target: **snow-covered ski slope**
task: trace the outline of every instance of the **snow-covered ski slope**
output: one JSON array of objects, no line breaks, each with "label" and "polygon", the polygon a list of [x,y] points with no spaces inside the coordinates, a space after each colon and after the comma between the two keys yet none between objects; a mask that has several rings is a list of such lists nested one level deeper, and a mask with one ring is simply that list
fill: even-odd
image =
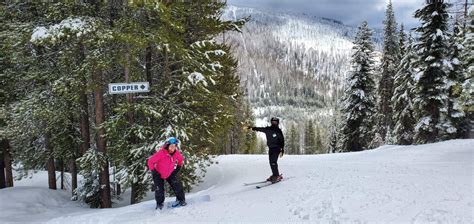
[{"label": "snow-covered ski slope", "polygon": [[474,140],[455,140],[432,144],[413,146],[384,146],[375,150],[352,153],[306,156],[295,156],[287,155],[279,160],[280,170],[285,176],[295,177],[260,190],[250,186],[243,186],[244,183],[258,181],[269,176],[270,172],[267,155],[231,155],[218,157],[218,164],[211,166],[203,183],[186,196],[211,195],[211,202],[194,203],[184,207],[159,211],[154,210],[155,202],[151,200],[134,205],[111,209],[93,210],[72,205],[66,200],[61,207],[61,192],[50,191],[40,187],[18,187],[0,190],[0,222],[32,222],[38,221],[53,223],[245,223],[389,223],[473,223],[474,204],[473,187]]}]

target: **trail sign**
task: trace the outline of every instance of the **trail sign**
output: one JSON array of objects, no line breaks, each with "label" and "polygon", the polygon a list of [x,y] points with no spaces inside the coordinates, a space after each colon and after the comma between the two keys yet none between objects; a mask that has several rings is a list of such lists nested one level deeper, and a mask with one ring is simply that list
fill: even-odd
[{"label": "trail sign", "polygon": [[132,83],[112,83],[108,84],[110,94],[121,94],[134,93],[145,92],[149,92],[149,82],[134,82]]}]

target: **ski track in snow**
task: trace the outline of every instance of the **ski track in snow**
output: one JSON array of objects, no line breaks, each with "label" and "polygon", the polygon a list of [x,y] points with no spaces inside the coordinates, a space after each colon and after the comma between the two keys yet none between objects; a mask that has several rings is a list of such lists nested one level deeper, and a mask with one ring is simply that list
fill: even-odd
[{"label": "ski track in snow", "polygon": [[[473,183],[474,140],[456,140],[432,144],[417,146],[384,146],[376,150],[350,153],[296,156],[288,155],[279,160],[279,167],[284,176],[295,177],[261,189],[256,189],[255,185],[243,187],[243,183],[262,180],[269,176],[268,156],[258,155],[230,155],[217,157],[219,163],[211,166],[203,183],[196,187],[187,197],[210,194],[211,202],[192,203],[185,207],[156,211],[154,200],[119,208],[96,210],[80,208],[69,212],[60,217],[56,214],[45,223],[192,223],[200,222],[211,223],[253,223],[257,222],[276,223],[381,223],[473,223],[474,204],[472,191]],[[2,212],[6,209],[0,206]],[[29,221],[26,217],[23,222]]]}]

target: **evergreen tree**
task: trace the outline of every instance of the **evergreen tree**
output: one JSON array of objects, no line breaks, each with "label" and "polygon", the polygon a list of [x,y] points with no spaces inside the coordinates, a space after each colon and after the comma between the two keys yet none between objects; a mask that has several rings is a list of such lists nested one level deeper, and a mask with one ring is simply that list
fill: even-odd
[{"label": "evergreen tree", "polygon": [[8,121],[11,113],[10,106],[18,99],[21,94],[16,90],[22,85],[19,85],[17,75],[20,73],[17,68],[22,66],[21,56],[24,51],[18,51],[14,46],[22,41],[18,39],[21,32],[18,28],[17,24],[10,24],[11,18],[7,10],[7,4],[0,4],[0,25],[2,28],[0,32],[0,38],[2,41],[0,45],[0,85],[2,85],[0,92],[0,139],[1,143],[0,156],[0,172],[2,172],[0,178],[0,184],[4,187],[13,187],[13,178],[12,159],[13,149],[10,145],[11,138],[8,127]]},{"label": "evergreen tree", "polygon": [[[50,6],[46,3],[29,2],[24,4],[11,3],[6,11],[8,27],[13,28],[9,31],[14,35],[16,44],[6,45],[15,48],[15,53],[9,55],[17,64],[9,73],[9,77],[14,80],[20,86],[19,91],[9,91],[10,96],[16,95],[15,103],[11,104],[10,115],[8,119],[9,131],[12,137],[12,146],[18,149],[14,151],[14,158],[32,159],[30,165],[21,160],[15,161],[22,164],[24,169],[41,167],[47,164],[50,188],[56,188],[54,167],[55,161],[59,164],[68,164],[73,162],[76,157],[77,141],[74,122],[76,117],[75,111],[67,109],[76,107],[71,92],[75,86],[71,82],[71,78],[74,56],[66,60],[58,52],[70,54],[63,43],[73,35],[78,37],[82,35],[78,31],[79,27],[70,27],[72,20],[65,18],[68,16],[57,12],[70,12],[74,14],[85,9],[80,5],[74,6],[62,3],[55,4]],[[52,24],[57,24],[50,33],[47,28]],[[61,165],[58,169],[62,171],[66,168]],[[33,113],[27,108],[36,108]]]},{"label": "evergreen tree", "polygon": [[339,130],[338,128],[339,124],[337,120],[337,116],[335,115],[332,123],[331,124],[329,132],[329,140],[327,153],[334,153],[338,151],[339,141]]},{"label": "evergreen tree", "polygon": [[465,115],[459,102],[459,98],[462,90],[462,83],[464,80],[463,62],[460,57],[463,49],[462,43],[464,38],[464,35],[462,31],[462,25],[456,21],[454,25],[453,32],[450,39],[449,53],[450,63],[447,73],[447,91],[448,97],[446,101],[447,111],[443,111],[446,121],[444,124],[443,139],[452,139],[461,138],[466,135],[468,129]]},{"label": "evergreen tree", "polygon": [[372,138],[373,122],[373,118],[375,109],[374,98],[374,88],[375,84],[373,80],[373,53],[374,47],[371,39],[372,33],[368,26],[367,22],[363,22],[359,27],[354,44],[354,52],[352,56],[352,70],[348,77],[345,92],[343,99],[343,105],[341,109],[343,116],[340,146],[340,151],[358,151],[367,149]]},{"label": "evergreen tree", "polygon": [[315,130],[313,123],[313,122],[310,118],[305,125],[304,144],[304,153],[307,154],[315,154],[317,149],[316,147],[316,143],[315,139],[316,135]]},{"label": "evergreen tree", "polygon": [[403,49],[406,49],[406,53],[401,62],[398,68],[398,71],[395,77],[394,87],[395,86],[393,98],[392,99],[394,112],[393,116],[394,126],[392,134],[396,144],[409,145],[413,143],[413,133],[415,121],[414,114],[414,106],[413,101],[415,97],[414,82],[414,77],[418,71],[413,66],[417,58],[416,52],[414,52],[413,45],[413,40],[410,35],[407,43],[405,43]]},{"label": "evergreen tree", "polygon": [[315,153],[321,154],[322,152],[323,154],[323,145],[321,137],[321,131],[319,127],[316,127],[315,140]]},{"label": "evergreen tree", "polygon": [[[241,152],[241,153],[250,154],[258,154],[256,133],[252,131],[248,131],[243,133],[241,141],[242,141],[243,146]],[[237,115],[241,114],[243,116],[239,118],[243,120],[241,124],[245,127],[250,126],[254,126],[254,122],[255,118],[251,109],[249,102],[248,102],[242,98],[242,104],[240,104],[244,107],[242,113],[237,113]]]},{"label": "evergreen tree", "polygon": [[391,99],[393,92],[394,85],[393,84],[395,75],[397,71],[397,67],[399,63],[399,39],[397,35],[397,27],[391,1],[389,1],[386,11],[386,17],[384,21],[384,38],[383,53],[381,61],[382,72],[377,91],[378,96],[377,115],[377,122],[376,131],[384,140],[388,130],[392,125],[392,114]]},{"label": "evergreen tree", "polygon": [[300,138],[299,131],[294,123],[292,123],[289,129],[287,134],[284,135],[288,137],[285,144],[287,145],[285,151],[288,154],[300,154],[299,150],[300,148]]},{"label": "evergreen tree", "polygon": [[474,118],[474,56],[472,52],[474,52],[474,10],[471,10],[467,16],[467,24],[465,30],[465,36],[464,40],[462,44],[463,48],[461,55],[464,67],[464,80],[462,86],[462,90],[460,100],[460,104],[463,108],[467,122],[469,122],[469,132],[464,137],[473,138],[474,122],[473,124]]},{"label": "evergreen tree", "polygon": [[339,106],[339,101],[336,96],[336,99],[334,105],[333,113],[333,117],[332,121],[329,126],[329,140],[327,153],[333,153],[337,152],[339,139],[341,119],[341,116]]},{"label": "evergreen tree", "polygon": [[420,57],[415,66],[419,71],[415,76],[415,84],[416,98],[414,99],[415,111],[415,119],[417,123],[415,127],[414,143],[421,144],[439,141],[443,132],[443,120],[441,116],[442,112],[446,110],[444,101],[445,102],[447,98],[445,84],[447,75],[445,67],[448,61],[448,53],[447,36],[448,26],[447,22],[449,16],[447,10],[448,4],[441,0],[433,0],[427,2],[425,6],[415,12],[415,17],[420,19],[422,23],[420,27],[415,28],[419,35],[419,40],[415,45],[415,51],[419,53]]},{"label": "evergreen tree", "polygon": [[259,139],[257,141],[258,146],[258,150],[259,154],[266,154],[267,150],[267,148],[265,140]]},{"label": "evergreen tree", "polygon": [[[210,164],[210,151],[216,140],[224,139],[222,145],[230,145],[230,153],[240,152],[244,135],[241,127],[244,120],[239,93],[239,79],[234,75],[237,62],[230,53],[230,48],[213,40],[218,34],[242,26],[240,22],[233,23],[223,22],[218,19],[225,4],[217,2],[208,1],[199,3],[191,2],[176,2],[164,4],[157,8],[156,3],[136,4],[129,5],[130,9],[122,17],[127,20],[116,22],[115,28],[119,38],[117,42],[123,46],[141,51],[130,51],[121,46],[118,50],[125,51],[122,55],[131,55],[145,61],[141,54],[150,46],[158,46],[151,61],[158,61],[157,70],[150,69],[151,74],[147,78],[139,64],[131,64],[131,77],[139,80],[148,79],[160,86],[160,90],[150,93],[148,98],[133,103],[123,100],[114,108],[115,114],[108,122],[109,137],[113,142],[114,160],[119,161],[119,172],[123,174],[123,185],[137,189],[131,198],[132,203],[142,199],[151,180],[146,167],[146,158],[157,149],[168,136],[175,136],[182,141],[182,151],[186,159],[186,165],[182,172],[182,179],[186,190],[190,190],[192,185],[198,182],[205,172],[205,168]],[[129,115],[131,111],[135,116],[134,123],[130,128]],[[133,19],[137,15],[152,21],[137,21]],[[171,31],[164,34],[162,26],[168,27]],[[127,58],[117,59],[127,63]],[[154,16],[163,14],[168,16]]]},{"label": "evergreen tree", "polygon": [[[407,43],[407,38],[406,34],[404,30],[404,27],[403,22],[400,27],[399,36],[398,38],[399,42],[398,44],[399,48],[399,54],[398,58],[400,62],[405,56],[407,51],[407,46],[408,48],[406,41]],[[394,85],[395,87],[397,86],[395,85]]]}]

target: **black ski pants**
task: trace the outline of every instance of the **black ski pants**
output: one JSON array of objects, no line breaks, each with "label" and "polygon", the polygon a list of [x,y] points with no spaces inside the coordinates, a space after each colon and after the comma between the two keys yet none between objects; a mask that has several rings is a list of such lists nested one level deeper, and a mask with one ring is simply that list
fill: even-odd
[{"label": "black ski pants", "polygon": [[279,157],[280,152],[280,148],[276,147],[271,147],[273,148],[269,148],[269,158],[270,166],[272,171],[272,175],[274,176],[278,176],[279,175],[278,166],[277,162]]},{"label": "black ski pants", "polygon": [[[165,183],[165,179],[162,179],[159,173],[154,170],[152,173],[155,189],[155,199],[157,203],[157,204],[161,204],[164,202],[165,198],[165,191],[164,187]],[[178,201],[185,201],[185,196],[183,187],[181,182],[176,172],[173,172],[166,180],[169,184],[173,190],[175,194]]]}]

